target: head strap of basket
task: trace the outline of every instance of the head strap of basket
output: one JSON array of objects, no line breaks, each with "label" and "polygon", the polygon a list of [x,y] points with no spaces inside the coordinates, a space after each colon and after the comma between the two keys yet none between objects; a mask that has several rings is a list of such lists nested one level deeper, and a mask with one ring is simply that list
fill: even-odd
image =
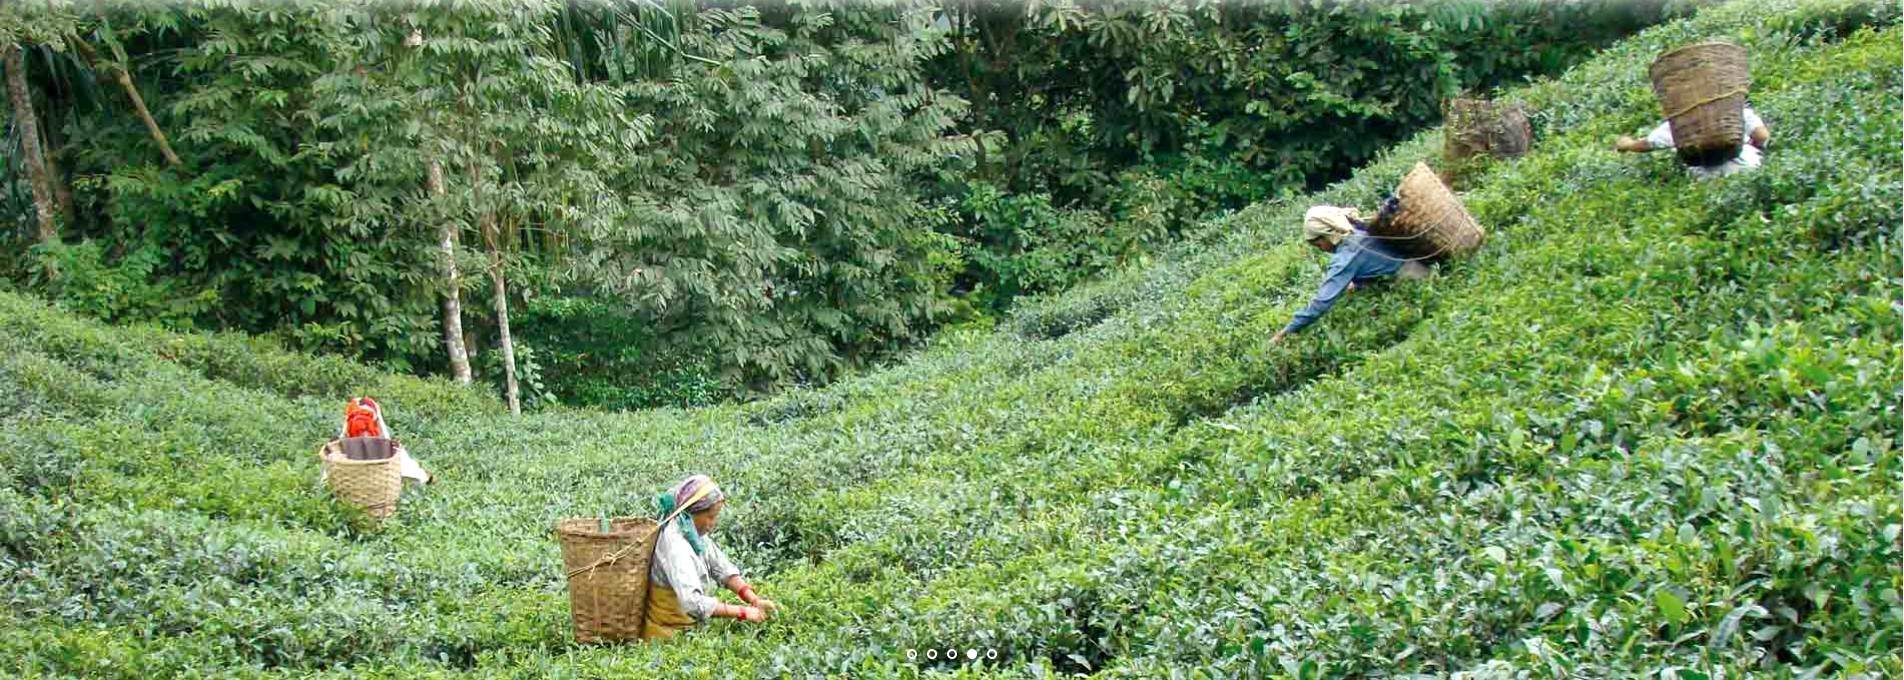
[{"label": "head strap of basket", "polygon": [[1744,47],[1724,42],[1707,42],[1680,47],[1663,53],[1649,66],[1649,76],[1663,114],[1670,127],[1679,156],[1688,163],[1710,165],[1735,158],[1744,140],[1743,109],[1750,84],[1749,53]]},{"label": "head strap of basket", "polygon": [[724,498],[724,494],[707,475],[697,474],[688,477],[669,490],[658,495],[656,500],[661,514],[677,517],[676,522],[695,553],[699,555],[706,553],[706,542],[693,527],[690,515],[698,515],[712,508]]}]

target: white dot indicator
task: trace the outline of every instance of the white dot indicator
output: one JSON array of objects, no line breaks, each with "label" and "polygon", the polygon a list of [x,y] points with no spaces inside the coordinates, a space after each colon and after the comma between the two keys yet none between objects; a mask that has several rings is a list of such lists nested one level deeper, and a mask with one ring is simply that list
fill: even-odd
[{"label": "white dot indicator", "polygon": [[930,660],[936,660],[938,655],[938,651],[935,647],[927,650],[927,658]]},{"label": "white dot indicator", "polygon": [[971,660],[976,659],[978,653],[975,648],[968,648],[966,651],[966,659]]},{"label": "white dot indicator", "polygon": [[986,659],[996,659],[998,655],[997,649],[993,648],[989,648],[986,651]]},{"label": "white dot indicator", "polygon": [[906,655],[908,660],[915,660],[917,657],[917,653],[916,649],[912,648],[908,648],[906,651]]}]

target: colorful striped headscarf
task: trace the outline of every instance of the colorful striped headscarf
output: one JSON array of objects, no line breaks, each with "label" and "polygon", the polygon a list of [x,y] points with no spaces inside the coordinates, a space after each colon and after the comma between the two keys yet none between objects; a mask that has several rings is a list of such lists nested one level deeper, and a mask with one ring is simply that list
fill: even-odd
[{"label": "colorful striped headscarf", "polygon": [[705,554],[705,541],[693,527],[691,516],[709,510],[724,498],[724,494],[708,476],[697,474],[684,479],[668,491],[657,496],[656,501],[661,510],[657,519],[664,519],[705,486],[710,490],[677,517],[676,523],[697,555]]}]

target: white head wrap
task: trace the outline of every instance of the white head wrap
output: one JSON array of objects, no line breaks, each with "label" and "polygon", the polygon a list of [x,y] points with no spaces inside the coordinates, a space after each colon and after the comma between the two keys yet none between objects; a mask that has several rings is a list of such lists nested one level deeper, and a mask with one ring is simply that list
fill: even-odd
[{"label": "white head wrap", "polygon": [[1321,237],[1327,238],[1332,244],[1338,244],[1345,238],[1351,234],[1354,228],[1349,218],[1360,219],[1359,209],[1324,205],[1311,207],[1306,213],[1303,224],[1303,237],[1306,241]]}]

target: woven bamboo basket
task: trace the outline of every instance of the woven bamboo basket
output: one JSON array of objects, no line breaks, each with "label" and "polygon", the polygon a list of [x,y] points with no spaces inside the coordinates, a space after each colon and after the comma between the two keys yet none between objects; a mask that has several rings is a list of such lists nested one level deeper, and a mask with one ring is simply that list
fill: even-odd
[{"label": "woven bamboo basket", "polygon": [[1748,51],[1743,47],[1726,43],[1712,42],[1685,46],[1661,54],[1648,69],[1653,88],[1672,133],[1678,155],[1685,163],[1707,167],[1736,158],[1744,139],[1743,110],[1750,81]]},{"label": "woven bamboo basket", "polygon": [[326,481],[341,500],[363,508],[372,518],[383,519],[392,514],[397,506],[402,489],[401,467],[394,440],[385,438],[356,437],[330,441],[319,449],[319,457],[326,469]]},{"label": "woven bamboo basket", "polygon": [[1397,188],[1395,194],[1400,206],[1393,216],[1368,226],[1372,234],[1383,239],[1390,249],[1410,259],[1429,260],[1468,253],[1478,247],[1485,238],[1485,233],[1456,197],[1425,162],[1418,162]]},{"label": "woven bamboo basket", "polygon": [[1480,99],[1454,98],[1444,103],[1444,160],[1457,161],[1483,154],[1502,160],[1516,158],[1526,154],[1531,147],[1532,138],[1531,125],[1520,104],[1498,103]]},{"label": "woven bamboo basket", "polygon": [[640,637],[645,621],[650,563],[659,524],[651,517],[621,517],[611,520],[609,533],[602,533],[597,518],[574,518],[559,520],[556,528],[566,571],[574,637],[578,642],[589,643],[635,639]]}]

